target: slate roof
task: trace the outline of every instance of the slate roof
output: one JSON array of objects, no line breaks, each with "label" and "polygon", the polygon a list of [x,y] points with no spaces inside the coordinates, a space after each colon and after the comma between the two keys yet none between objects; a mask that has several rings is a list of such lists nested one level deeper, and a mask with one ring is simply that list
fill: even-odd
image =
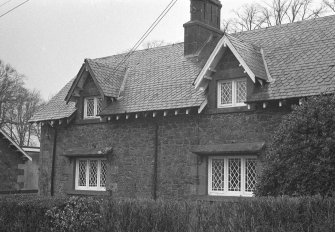
[{"label": "slate roof", "polygon": [[244,41],[242,41],[237,38],[236,37],[227,35],[228,38],[231,43],[250,69],[255,75],[256,77],[266,81],[268,80],[263,59],[261,52],[261,48],[251,44]]},{"label": "slate roof", "polygon": [[35,122],[49,120],[55,120],[69,117],[76,111],[75,104],[74,102],[70,102],[66,104],[65,98],[75,78],[74,78],[66,84],[60,91],[60,92],[53,97],[43,108],[36,113],[30,121],[31,122]]},{"label": "slate roof", "polygon": [[[248,95],[248,101],[262,101],[314,95],[324,92],[333,92],[335,88],[335,15],[326,17],[262,29],[232,34],[229,37],[233,44],[248,65],[259,78],[266,76],[264,66],[261,61],[260,47],[262,48],[269,71],[273,80],[261,88],[257,88],[252,95]],[[204,62],[198,62],[196,58],[187,58],[183,56],[184,47],[183,43],[150,49],[136,51],[124,65],[118,69],[118,74],[113,76],[115,66],[124,58],[125,54],[89,60],[87,62],[102,88],[106,96],[115,96],[119,93],[120,87],[124,81],[124,90],[123,97],[110,105],[102,111],[103,115],[178,108],[197,107],[206,99],[202,92],[196,92],[192,84],[203,66]],[[71,86],[72,80],[39,112],[35,115],[32,121],[39,121],[66,118],[73,114],[76,109],[73,103],[66,104],[64,99]]]},{"label": "slate roof", "polygon": [[[192,84],[195,77],[200,71],[203,64],[191,58],[184,58],[184,47],[182,43],[173,45],[138,51],[133,54],[127,62],[126,80],[125,81],[123,97],[111,104],[101,112],[101,115],[115,114],[122,113],[181,108],[192,107],[199,106],[205,99],[204,94],[197,92]],[[93,60],[96,62],[104,64],[115,64],[117,60],[121,60],[119,56],[112,56]]]},{"label": "slate roof", "polygon": [[325,92],[335,92],[335,86],[335,15],[316,19],[262,29],[234,34],[233,36],[241,40],[262,48],[265,56],[269,71],[274,82],[267,85],[251,95],[248,99],[250,101],[269,100],[316,95]]},{"label": "slate roof", "polygon": [[93,74],[96,78],[100,87],[102,90],[105,96],[110,97],[118,97],[120,88],[124,77],[125,76],[126,68],[124,65],[120,66],[116,69],[117,65],[118,64],[110,62],[112,63],[99,62],[95,60],[90,59],[86,59],[86,61],[89,65]]}]

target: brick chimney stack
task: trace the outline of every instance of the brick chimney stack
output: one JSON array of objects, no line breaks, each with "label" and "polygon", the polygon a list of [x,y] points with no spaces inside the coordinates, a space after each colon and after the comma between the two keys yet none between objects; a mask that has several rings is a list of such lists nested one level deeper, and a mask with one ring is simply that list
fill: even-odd
[{"label": "brick chimney stack", "polygon": [[185,56],[194,54],[201,49],[210,36],[217,37],[222,35],[224,33],[220,30],[221,14],[221,10],[222,6],[219,0],[191,0],[190,10],[191,12],[191,20],[183,25],[185,34],[184,35],[184,54]]}]

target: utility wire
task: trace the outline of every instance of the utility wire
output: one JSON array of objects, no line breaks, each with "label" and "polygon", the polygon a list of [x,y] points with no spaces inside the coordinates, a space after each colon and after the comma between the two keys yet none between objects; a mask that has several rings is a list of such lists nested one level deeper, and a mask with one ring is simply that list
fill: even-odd
[{"label": "utility wire", "polygon": [[117,72],[119,67],[130,58],[130,57],[136,50],[141,44],[149,35],[156,27],[160,22],[166,15],[176,3],[179,0],[172,0],[167,6],[156,19],[146,31],[142,36],[135,44],[132,48],[118,64],[116,67],[115,69],[114,67],[113,73],[115,73]]},{"label": "utility wire", "polygon": [[1,15],[0,14],[0,18],[11,12],[21,6],[31,0],[26,0],[26,1],[14,7],[8,11]]},{"label": "utility wire", "polygon": [[142,36],[135,44],[131,49],[116,67],[113,71],[113,73],[117,71],[120,65],[121,65],[126,61],[129,59],[129,58],[139,46],[143,41],[151,32],[157,25],[166,14],[176,2],[178,0],[172,0],[163,11],[156,19]]},{"label": "utility wire", "polygon": [[13,0],[9,0],[5,2],[0,5],[0,7],[12,1]]}]

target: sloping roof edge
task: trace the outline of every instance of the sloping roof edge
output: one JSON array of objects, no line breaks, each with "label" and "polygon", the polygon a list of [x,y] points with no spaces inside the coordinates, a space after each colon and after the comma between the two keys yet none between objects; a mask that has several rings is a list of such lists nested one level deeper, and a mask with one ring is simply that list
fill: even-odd
[{"label": "sloping roof edge", "polygon": [[32,161],[32,159],[18,144],[9,136],[8,136],[6,132],[1,129],[0,128],[0,133],[12,144],[16,147],[21,154],[31,161]]},{"label": "sloping roof edge", "polygon": [[106,95],[105,94],[102,89],[97,80],[94,73],[91,68],[88,60],[89,59],[85,59],[83,64],[78,73],[75,80],[74,81],[70,89],[67,94],[65,100],[67,104],[70,100],[72,95],[75,90],[75,89],[79,82],[82,77],[82,75],[85,70],[88,71],[92,78],[99,91],[102,96]]},{"label": "sloping roof edge", "polygon": [[79,77],[81,76],[84,69],[85,64],[82,64],[82,65],[72,84],[64,100],[66,101],[66,103],[67,105],[70,100],[71,96],[74,91],[74,90],[78,83],[80,78]]},{"label": "sloping roof edge", "polygon": [[[242,57],[235,48],[227,35],[224,35],[220,40],[213,51],[203,68],[197,77],[194,81],[195,88],[198,89],[200,86],[208,70],[209,70],[215,59],[217,59],[219,54],[222,47],[227,47],[230,49],[245,71],[254,83],[256,82],[256,76],[255,74],[247,64]],[[269,73],[266,66],[265,68],[268,75]],[[264,58],[263,56],[263,60],[264,62]]]}]

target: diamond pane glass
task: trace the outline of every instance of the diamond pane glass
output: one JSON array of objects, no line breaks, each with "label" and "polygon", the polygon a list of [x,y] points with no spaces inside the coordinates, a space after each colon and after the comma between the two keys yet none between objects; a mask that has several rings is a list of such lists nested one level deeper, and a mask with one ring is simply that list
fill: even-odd
[{"label": "diamond pane glass", "polygon": [[103,160],[101,162],[101,166],[100,181],[100,187],[105,187],[106,185],[106,162],[107,161]]},{"label": "diamond pane glass", "polygon": [[83,160],[80,160],[78,166],[79,166],[78,175],[79,173],[78,180],[78,186],[86,186],[86,168],[87,162]]},{"label": "diamond pane glass", "polygon": [[219,159],[215,160],[213,158],[212,163],[212,191],[224,191],[224,161],[223,159]]},{"label": "diamond pane glass", "polygon": [[221,90],[221,96],[220,100],[221,105],[228,104],[232,104],[232,82],[225,82],[220,84],[222,85],[220,86]]},{"label": "diamond pane glass", "polygon": [[246,87],[246,81],[239,81],[235,84],[237,85],[236,90],[236,103],[244,103],[246,100],[246,92],[247,94]]},{"label": "diamond pane glass", "polygon": [[245,191],[248,192],[253,192],[255,188],[256,182],[256,159],[246,159],[246,164],[245,181]]},{"label": "diamond pane glass", "polygon": [[87,116],[94,116],[94,98],[88,98],[87,101],[87,107],[86,105],[87,109],[86,109],[87,111]]},{"label": "diamond pane glass", "polygon": [[97,98],[97,113],[98,115],[101,111],[102,107],[102,98]]},{"label": "diamond pane glass", "polygon": [[241,191],[241,159],[237,158],[233,158],[228,160],[228,190],[231,191]]},{"label": "diamond pane glass", "polygon": [[90,187],[94,187],[97,186],[97,173],[98,161],[96,160],[89,160],[89,185]]}]

